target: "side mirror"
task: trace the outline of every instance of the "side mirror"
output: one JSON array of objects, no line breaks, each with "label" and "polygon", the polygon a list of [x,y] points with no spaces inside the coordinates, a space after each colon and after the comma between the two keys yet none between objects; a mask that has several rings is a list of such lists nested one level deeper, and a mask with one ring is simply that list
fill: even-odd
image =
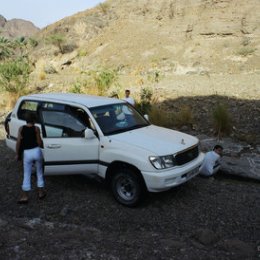
[{"label": "side mirror", "polygon": [[146,113],[144,116],[144,118],[148,121],[149,121],[149,117]]},{"label": "side mirror", "polygon": [[96,138],[96,135],[94,133],[92,129],[86,128],[84,132],[84,135],[85,139],[91,139]]}]

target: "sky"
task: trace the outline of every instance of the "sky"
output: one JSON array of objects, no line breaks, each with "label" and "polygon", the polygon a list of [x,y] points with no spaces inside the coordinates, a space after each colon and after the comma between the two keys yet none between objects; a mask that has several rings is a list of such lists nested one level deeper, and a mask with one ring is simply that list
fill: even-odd
[{"label": "sky", "polygon": [[0,15],[4,16],[8,20],[15,18],[27,20],[33,22],[36,27],[42,28],[59,20],[67,16],[72,15],[76,13],[94,7],[105,0],[0,0]]}]

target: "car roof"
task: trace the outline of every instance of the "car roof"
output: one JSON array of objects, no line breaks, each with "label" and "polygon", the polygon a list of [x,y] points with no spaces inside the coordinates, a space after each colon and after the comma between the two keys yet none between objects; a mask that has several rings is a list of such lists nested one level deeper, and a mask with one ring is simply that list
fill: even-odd
[{"label": "car roof", "polygon": [[120,103],[124,103],[125,101],[114,98],[105,97],[101,96],[88,95],[84,94],[64,93],[44,93],[42,94],[34,94],[23,97],[26,98],[31,98],[35,100],[50,101],[55,102],[62,102],[78,104],[83,105],[89,108],[99,106],[113,104]]}]

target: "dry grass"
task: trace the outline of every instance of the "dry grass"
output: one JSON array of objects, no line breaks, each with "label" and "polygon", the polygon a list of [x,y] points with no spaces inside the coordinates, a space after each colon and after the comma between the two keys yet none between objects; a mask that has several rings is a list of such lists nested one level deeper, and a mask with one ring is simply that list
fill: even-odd
[{"label": "dry grass", "polygon": [[256,50],[256,49],[251,47],[245,46],[247,47],[244,47],[238,50],[237,54],[241,56],[245,56],[252,55]]},{"label": "dry grass", "polygon": [[218,104],[215,108],[213,112],[214,127],[216,133],[219,138],[224,135],[228,135],[230,134],[232,125],[231,124],[231,118],[226,105],[222,104]]},{"label": "dry grass", "polygon": [[46,79],[46,73],[43,71],[42,70],[39,74],[39,78],[41,81]]},{"label": "dry grass", "polygon": [[190,126],[192,125],[194,120],[193,115],[191,108],[192,107],[186,106],[188,105],[184,105],[180,107],[180,111],[175,113],[174,116],[174,125],[178,127],[185,126],[183,125]]},{"label": "dry grass", "polygon": [[156,125],[166,127],[172,127],[173,125],[174,120],[173,115],[172,113],[167,112],[159,106],[155,104],[153,104],[149,113],[149,118],[150,122]]},{"label": "dry grass", "polygon": [[0,104],[1,110],[8,111],[12,110],[17,101],[17,100],[20,96],[19,94],[15,93],[10,93],[6,92],[1,95],[2,97],[4,102],[3,102]]}]

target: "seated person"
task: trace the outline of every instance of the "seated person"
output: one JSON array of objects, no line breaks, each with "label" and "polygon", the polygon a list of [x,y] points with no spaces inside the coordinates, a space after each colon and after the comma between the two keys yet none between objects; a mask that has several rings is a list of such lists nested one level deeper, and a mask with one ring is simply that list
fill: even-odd
[{"label": "seated person", "polygon": [[213,151],[207,152],[205,156],[204,160],[199,170],[200,171],[200,175],[203,176],[209,177],[214,175],[220,168],[220,157],[222,156],[223,148],[222,146],[218,145],[216,145],[213,149]]}]

